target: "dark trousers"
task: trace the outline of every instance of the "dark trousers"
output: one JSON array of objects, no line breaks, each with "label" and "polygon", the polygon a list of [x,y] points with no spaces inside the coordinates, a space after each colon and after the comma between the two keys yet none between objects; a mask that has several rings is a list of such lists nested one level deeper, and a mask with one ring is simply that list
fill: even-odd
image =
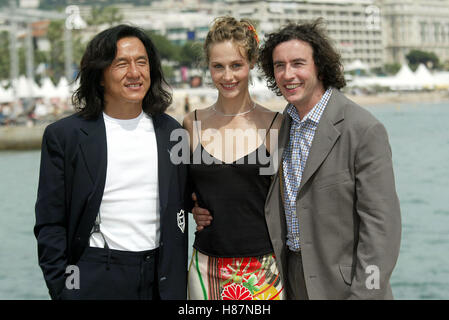
[{"label": "dark trousers", "polygon": [[301,252],[294,252],[287,249],[287,286],[286,284],[287,291],[287,300],[308,300],[308,296],[306,286],[303,269]]},{"label": "dark trousers", "polygon": [[101,300],[105,299],[110,300],[160,300],[159,296],[157,271],[158,249],[140,252],[131,252],[99,248],[88,247],[82,255],[77,265],[79,269],[79,289],[68,289],[67,284],[60,294],[60,299],[77,300]]}]

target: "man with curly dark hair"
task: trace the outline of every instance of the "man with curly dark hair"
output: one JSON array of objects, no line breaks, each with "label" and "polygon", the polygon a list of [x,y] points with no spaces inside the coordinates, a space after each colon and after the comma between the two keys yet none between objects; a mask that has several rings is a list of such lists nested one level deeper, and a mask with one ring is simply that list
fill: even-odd
[{"label": "man with curly dark hair", "polygon": [[83,56],[79,76],[80,84],[73,97],[77,113],[48,126],[43,135],[39,185],[36,206],[36,222],[34,231],[38,244],[39,263],[52,299],[185,299],[187,276],[187,241],[186,199],[187,167],[183,164],[176,166],[170,160],[170,150],[176,142],[169,139],[172,131],[181,127],[177,121],[164,113],[171,102],[171,95],[167,89],[157,51],[151,40],[141,29],[126,25],[121,25],[102,31],[91,40]]},{"label": "man with curly dark hair", "polygon": [[271,184],[265,207],[266,218],[275,253],[286,284],[288,299],[393,299],[389,279],[398,258],[401,234],[401,219],[399,202],[395,188],[391,151],[386,130],[382,124],[367,111],[350,100],[339,91],[345,84],[340,56],[333,47],[322,26],[322,21],[318,20],[304,24],[290,24],[278,31],[268,35],[261,49],[260,64],[267,78],[268,86],[288,101],[279,138],[280,153],[278,171]]}]

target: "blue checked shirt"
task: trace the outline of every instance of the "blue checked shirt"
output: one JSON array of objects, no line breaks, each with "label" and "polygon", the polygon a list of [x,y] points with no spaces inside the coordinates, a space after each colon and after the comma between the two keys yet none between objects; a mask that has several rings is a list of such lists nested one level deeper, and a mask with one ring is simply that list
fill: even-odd
[{"label": "blue checked shirt", "polygon": [[299,188],[306,163],[315,133],[317,127],[323,112],[328,102],[332,92],[332,88],[328,88],[320,100],[306,116],[301,120],[295,106],[290,103],[287,107],[287,113],[292,119],[289,142],[283,154],[283,173],[284,192],[283,197],[285,213],[287,225],[287,246],[293,251],[300,251],[299,233],[300,233],[299,227],[300,221],[298,221],[296,211],[296,201]]}]

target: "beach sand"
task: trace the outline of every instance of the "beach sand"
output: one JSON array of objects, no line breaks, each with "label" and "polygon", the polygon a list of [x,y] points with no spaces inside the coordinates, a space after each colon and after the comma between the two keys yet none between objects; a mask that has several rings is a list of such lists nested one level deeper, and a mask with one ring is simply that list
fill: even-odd
[{"label": "beach sand", "polygon": [[[392,104],[402,104],[407,103],[414,104],[447,101],[449,107],[449,91],[434,91],[432,92],[405,92],[381,93],[370,95],[346,95],[352,100],[362,106],[370,106]],[[46,125],[29,128],[25,126],[0,127],[0,150],[12,150],[17,149],[21,150],[28,149],[39,149],[41,144],[42,134]],[[181,123],[185,115],[184,107],[185,95],[176,93],[176,90],[173,95],[173,103],[167,111],[167,113],[175,118]],[[274,97],[267,100],[262,100],[254,99],[260,104],[274,111],[282,112],[286,105],[286,101],[281,97]],[[212,105],[215,101],[210,98],[190,96],[189,99],[191,112],[195,109],[201,109]]]},{"label": "beach sand", "polygon": [[[447,101],[449,106],[449,91],[431,91],[427,92],[392,92],[378,93],[370,95],[356,95],[346,94],[348,98],[362,106],[369,106],[404,103],[417,104],[421,102],[429,103]],[[185,95],[178,95],[175,93],[173,97],[173,105],[168,109],[167,113],[171,115],[179,121],[181,122],[185,114],[184,107],[184,103]],[[282,112],[284,109],[287,103],[282,97],[275,97],[267,100],[262,100],[254,99],[260,104],[274,111]],[[190,110],[201,109],[205,108],[213,104],[216,101],[206,98],[200,99],[200,97],[189,97],[190,101]]]}]

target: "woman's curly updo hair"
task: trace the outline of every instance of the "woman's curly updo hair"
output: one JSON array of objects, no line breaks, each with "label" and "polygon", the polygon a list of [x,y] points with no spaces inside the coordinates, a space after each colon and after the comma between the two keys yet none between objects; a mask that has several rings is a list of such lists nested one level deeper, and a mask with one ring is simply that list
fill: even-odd
[{"label": "woman's curly updo hair", "polygon": [[225,16],[214,19],[213,24],[208,33],[203,48],[205,57],[205,61],[208,65],[210,57],[209,53],[211,45],[229,40],[235,42],[241,50],[242,56],[246,57],[249,62],[253,64],[257,62],[259,51],[257,34],[251,21],[247,19],[242,19],[239,21],[232,17],[228,16]]},{"label": "woman's curly updo hair", "polygon": [[322,83],[324,88],[334,87],[341,90],[346,84],[340,54],[334,48],[331,40],[328,36],[323,25],[323,19],[319,18],[309,23],[300,24],[290,23],[279,31],[267,35],[265,42],[260,50],[259,66],[263,71],[267,79],[267,84],[269,88],[275,92],[278,96],[282,95],[276,84],[274,73],[273,59],[272,55],[275,47],[281,43],[292,40],[299,40],[307,43],[312,47],[314,64],[317,70],[317,77]]}]

